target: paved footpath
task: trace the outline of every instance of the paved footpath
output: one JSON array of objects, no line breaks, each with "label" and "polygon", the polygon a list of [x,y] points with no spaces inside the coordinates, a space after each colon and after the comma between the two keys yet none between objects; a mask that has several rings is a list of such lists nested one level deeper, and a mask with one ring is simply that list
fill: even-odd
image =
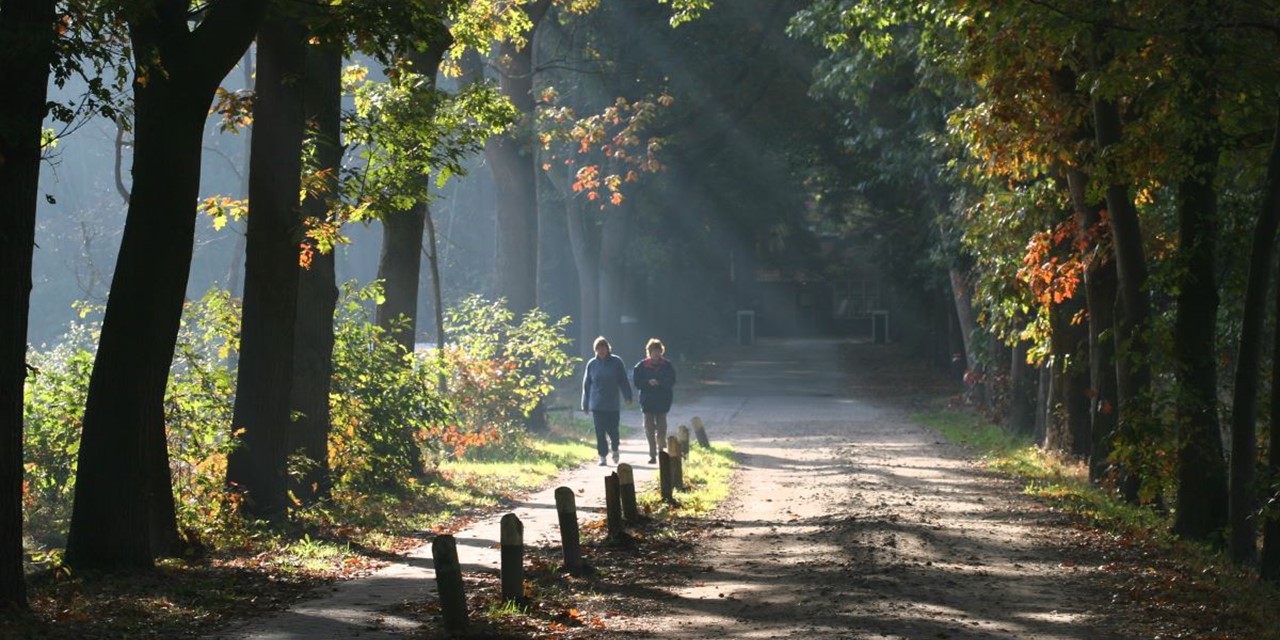
[{"label": "paved footpath", "polygon": [[[403,638],[414,633],[421,623],[385,612],[395,604],[436,598],[430,543],[414,549],[368,577],[333,583],[328,593],[269,616],[235,624],[205,637],[212,640],[315,640],[345,638],[372,640]],[[511,510],[480,519],[454,534],[463,571],[488,571],[497,574],[500,566],[499,536],[501,516],[513,512],[522,520],[527,545],[560,547],[554,489],[565,485],[575,491],[580,523],[604,518],[604,479],[614,468],[590,464],[567,472],[550,487],[526,498]],[[723,397],[713,393],[701,393],[698,400],[682,401],[677,388],[677,401],[669,417],[669,435],[674,435],[679,424],[690,424],[692,416],[701,416],[714,440],[716,424],[723,424],[740,409],[745,399]],[[638,403],[623,412],[623,424],[631,426],[629,437],[620,443],[621,462],[631,464],[638,491],[657,481],[657,464],[647,464],[648,454]]]}]

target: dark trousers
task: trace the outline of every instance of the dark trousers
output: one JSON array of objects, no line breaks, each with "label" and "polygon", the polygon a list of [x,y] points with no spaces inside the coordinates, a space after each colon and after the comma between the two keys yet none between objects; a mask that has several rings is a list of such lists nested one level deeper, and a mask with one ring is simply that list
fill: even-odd
[{"label": "dark trousers", "polygon": [[[593,410],[592,414],[597,443],[598,454],[602,457],[606,456],[610,450],[617,451],[619,446],[619,435],[620,411],[609,411]],[[612,442],[610,448],[607,439]]]}]

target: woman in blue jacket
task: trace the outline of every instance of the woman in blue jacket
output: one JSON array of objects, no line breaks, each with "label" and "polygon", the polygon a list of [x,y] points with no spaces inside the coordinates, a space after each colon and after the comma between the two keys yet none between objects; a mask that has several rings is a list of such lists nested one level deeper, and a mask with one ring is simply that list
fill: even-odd
[{"label": "woman in blue jacket", "polygon": [[672,364],[664,357],[665,347],[659,339],[651,338],[646,345],[647,358],[637,363],[633,369],[633,381],[639,393],[639,399],[644,418],[644,426],[649,448],[649,463],[655,463],[658,452],[665,449],[667,426],[667,414],[670,410],[673,400],[673,388],[676,381],[676,373]]},{"label": "woman in blue jacket", "polygon": [[619,357],[611,353],[611,344],[603,337],[598,337],[592,345],[596,356],[587,362],[583,382],[581,409],[592,414],[601,466],[607,466],[606,456],[611,450],[614,464],[619,461],[619,429],[621,405],[619,397],[624,397],[628,406],[632,402],[632,393],[625,364]]}]

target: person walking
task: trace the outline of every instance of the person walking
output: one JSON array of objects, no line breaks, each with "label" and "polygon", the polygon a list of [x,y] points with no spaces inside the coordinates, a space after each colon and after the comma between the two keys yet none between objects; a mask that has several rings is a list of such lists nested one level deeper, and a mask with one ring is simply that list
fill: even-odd
[{"label": "person walking", "polygon": [[655,463],[659,451],[664,450],[667,436],[667,414],[670,410],[673,400],[673,390],[676,380],[676,373],[672,364],[664,357],[665,347],[659,339],[651,338],[647,343],[645,349],[648,357],[634,365],[632,377],[639,394],[639,400],[644,418],[644,428],[649,447],[649,463]]},{"label": "person walking", "polygon": [[625,364],[622,359],[612,353],[610,344],[602,335],[594,341],[593,348],[596,356],[587,362],[583,379],[581,409],[592,414],[601,466],[607,466],[607,456],[611,450],[613,463],[619,462],[619,429],[621,406],[620,397],[624,397],[628,406],[632,403],[632,391]]}]

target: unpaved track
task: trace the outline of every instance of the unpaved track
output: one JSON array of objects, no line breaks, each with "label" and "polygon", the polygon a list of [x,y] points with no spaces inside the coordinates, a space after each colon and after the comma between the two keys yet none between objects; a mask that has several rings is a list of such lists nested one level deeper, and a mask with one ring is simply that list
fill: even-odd
[{"label": "unpaved track", "polygon": [[[702,416],[713,440],[731,442],[742,458],[733,497],[712,523],[713,534],[697,543],[694,580],[679,579],[655,600],[619,606],[590,637],[736,638],[1079,639],[1133,638],[1123,607],[1114,606],[1096,553],[1073,543],[1072,527],[1006,481],[986,473],[909,417],[911,397],[938,394],[936,375],[906,367],[893,346],[843,343],[829,340],[765,341],[727,351],[709,380],[694,382],[691,368],[682,368],[671,427]],[[423,548],[369,578],[336,585],[331,594],[270,617],[221,629],[209,637],[262,640],[329,638],[403,638],[421,634],[419,622],[388,613],[391,606],[434,596],[429,554]],[[496,517],[458,531],[469,570],[496,571]],[[555,546],[555,510],[549,489],[518,506],[530,540]],[[598,513],[603,505],[602,470],[592,465],[569,474],[558,482],[575,488],[581,511]],[[641,432],[635,429],[623,446],[624,461],[636,465],[638,484],[653,478]],[[624,414],[624,424],[638,425],[638,411]]]},{"label": "unpaved track", "polygon": [[707,566],[691,585],[675,588],[664,615],[616,620],[609,626],[620,634],[682,638],[995,638],[1090,639],[1130,637],[1098,567],[1105,561],[1073,543],[1071,526],[1007,482],[984,472],[932,432],[910,421],[910,398],[930,377],[903,370],[890,346],[795,340],[764,342],[731,352],[715,382],[691,408],[701,412],[714,439],[730,441],[743,457],[734,498],[721,514],[715,534],[699,544],[697,564]]}]

